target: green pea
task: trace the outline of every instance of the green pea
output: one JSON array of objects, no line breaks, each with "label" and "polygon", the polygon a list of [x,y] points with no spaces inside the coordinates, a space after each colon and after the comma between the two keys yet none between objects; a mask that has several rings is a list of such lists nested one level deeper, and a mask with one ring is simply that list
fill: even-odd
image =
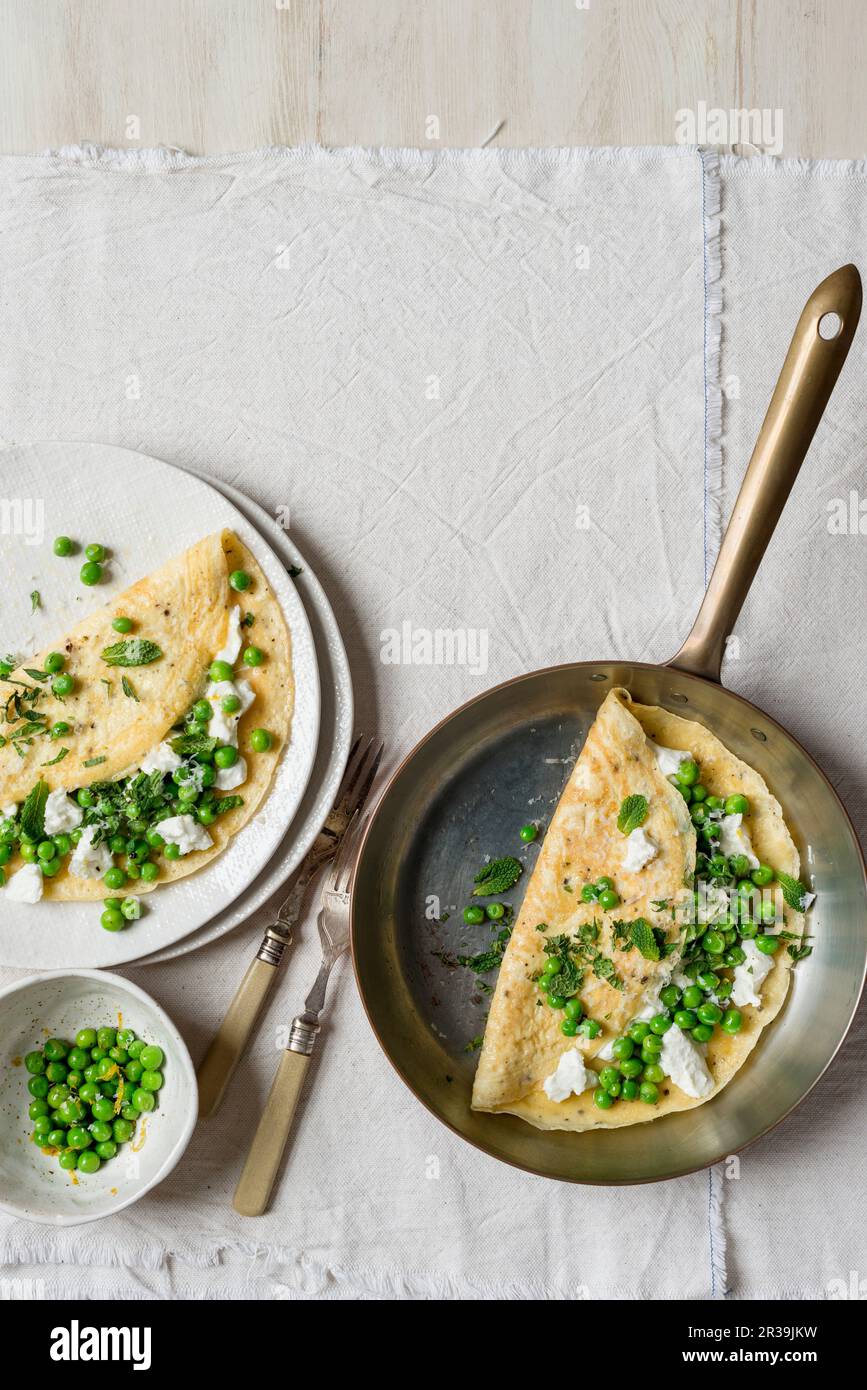
[{"label": "green pea", "polygon": [[631,1058],[633,1054],[635,1046],[633,1040],[628,1037],[625,1036],[616,1038],[612,1045],[612,1055],[619,1061],[623,1061]]},{"label": "green pea", "polygon": [[215,683],[221,683],[225,681],[231,681],[233,676],[233,669],[230,663],[224,660],[216,659],[211,664],[209,672],[211,681]]},{"label": "green pea", "polygon": [[756,937],[758,933],[758,925],[754,922],[747,921],[740,924],[739,932],[742,939],[751,939]]},{"label": "green pea", "polygon": [[555,1010],[562,1010],[565,1006],[566,1000],[565,996],[555,995],[549,995],[548,1002],[551,1008]]},{"label": "green pea", "polygon": [[80,574],[81,582],[86,586],[91,587],[97,585],[101,580],[103,573],[102,565],[98,562],[88,561],[81,567]]},{"label": "green pea", "polygon": [[675,1013],[674,1020],[675,1024],[685,1032],[695,1027],[698,1021],[696,1013],[688,1008]]},{"label": "green pea", "polygon": [[647,1104],[654,1104],[658,1101],[659,1093],[657,1085],[650,1081],[643,1081],[640,1086],[639,1095],[641,1101]]},{"label": "green pea", "polygon": [[49,1061],[62,1061],[67,1055],[70,1049],[69,1045],[65,1040],[55,1037],[51,1037],[45,1042],[43,1050],[45,1058]]},{"label": "green pea", "polygon": [[65,1147],[66,1143],[66,1130],[62,1128],[51,1129],[47,1136],[47,1142],[49,1146],[58,1149]]},{"label": "green pea", "polygon": [[118,1117],[113,1121],[112,1128],[112,1137],[118,1143],[127,1142],[131,1137],[135,1128],[131,1121]]},{"label": "green pea", "polygon": [[250,735],[250,745],[253,750],[257,752],[261,752],[268,751],[272,745],[272,736],[269,731],[261,728],[257,728],[252,731]]},{"label": "green pea", "polygon": [[765,934],[760,934],[755,937],[755,944],[757,949],[762,953],[768,955],[772,955],[776,953],[781,943],[779,937]]},{"label": "green pea", "polygon": [[124,871],[118,866],[112,866],[103,876],[103,881],[109,889],[115,890],[123,887],[127,881],[127,877]]},{"label": "green pea", "polygon": [[109,1026],[104,1026],[97,1029],[97,1046],[104,1051],[117,1044],[117,1032],[116,1028]]},{"label": "green pea", "polygon": [[49,1113],[50,1107],[47,1100],[32,1100],[28,1108],[29,1119],[34,1120]]},{"label": "green pea", "polygon": [[[683,1000],[683,1005],[686,1010],[694,1010],[703,1002],[704,996],[703,990],[697,985],[691,985],[684,991]],[[716,982],[714,976],[714,984]]]},{"label": "green pea", "polygon": [[80,1126],[74,1126],[70,1128],[67,1137],[67,1142],[70,1148],[81,1150],[89,1146],[92,1142],[92,1138],[86,1129]]},{"label": "green pea", "polygon": [[705,1002],[696,1011],[700,1022],[704,1024],[714,1024],[719,1023],[723,1015],[723,1011],[715,1004],[711,1002]]},{"label": "green pea", "polygon": [[693,824],[700,826],[705,822],[708,814],[704,803],[700,803],[691,807],[690,813]]},{"label": "green pea", "polygon": [[237,749],[231,745],[224,745],[216,749],[214,756],[215,763],[219,768],[224,769],[231,768],[237,763],[239,754]]},{"label": "green pea", "polygon": [[99,1099],[100,1092],[96,1082],[92,1080],[86,1080],[83,1085],[79,1088],[79,1098],[87,1104],[91,1105]]},{"label": "green pea", "polygon": [[579,999],[574,997],[567,1000],[565,1007],[566,1016],[571,1020],[579,1022],[583,1014],[583,1007]]},{"label": "green pea", "polygon": [[672,1026],[671,1021],[666,1014],[660,1013],[650,1020],[650,1026],[652,1033],[661,1036],[665,1034]]},{"label": "green pea", "polygon": [[140,902],[134,897],[126,897],[122,903],[121,910],[123,917],[128,921],[135,921],[140,919],[142,914],[142,908]]},{"label": "green pea", "polygon": [[729,867],[732,875],[738,880],[743,880],[749,876],[751,872],[751,867],[749,859],[745,855],[739,854],[729,858]]},{"label": "green pea", "polygon": [[94,1150],[89,1150],[78,1154],[77,1169],[83,1173],[89,1175],[96,1173],[102,1164],[98,1153]]},{"label": "green pea", "polygon": [[106,557],[106,553],[105,548],[100,544],[92,543],[85,546],[85,556],[88,561],[98,563],[102,563]]},{"label": "green pea", "polygon": [[761,887],[767,886],[773,882],[775,876],[775,872],[773,868],[766,864],[760,864],[758,868],[753,870],[750,876],[752,881],[756,886]]},{"label": "green pea", "polygon": [[119,1149],[117,1145],[111,1138],[97,1144],[95,1150],[96,1154],[101,1161],[107,1161],[114,1157]]},{"label": "green pea", "polygon": [[587,1018],[581,1023],[580,1028],[581,1033],[589,1039],[595,1039],[601,1031],[601,1025],[595,1020]]},{"label": "green pea", "polygon": [[727,879],[731,876],[729,862],[725,855],[716,854],[712,856],[709,862],[709,872],[714,879]]},{"label": "green pea", "polygon": [[741,947],[737,946],[732,946],[724,952],[723,960],[725,965],[729,967],[734,967],[744,962],[746,958],[745,953]]},{"label": "green pea", "polygon": [[651,1031],[643,1041],[641,1045],[643,1054],[645,1052],[652,1056],[657,1056],[661,1053],[663,1046],[662,1038]]},{"label": "green pea", "polygon": [[637,1081],[633,1079],[624,1079],[622,1086],[622,1098],[625,1100],[633,1100],[637,1098],[639,1093],[639,1086]]},{"label": "green pea", "polygon": [[776,903],[772,900],[762,901],[759,911],[760,920],[767,923],[776,921],[777,915],[777,910]]},{"label": "green pea", "polygon": [[45,1071],[46,1065],[42,1052],[34,1050],[26,1054],[24,1060],[24,1064],[27,1071],[33,1075],[40,1075]]},{"label": "green pea", "polygon": [[56,674],[63,670],[65,663],[65,657],[60,653],[56,652],[52,652],[47,655],[43,664],[46,671],[52,674]]},{"label": "green pea", "polygon": [[254,668],[260,666],[264,660],[264,653],[257,647],[251,645],[243,651],[243,661],[246,666]]},{"label": "green pea", "polygon": [[463,917],[464,922],[470,925],[478,925],[485,921],[485,914],[484,909],[475,905],[464,908]]},{"label": "green pea", "polygon": [[[578,1031],[578,1021],[565,1017],[560,1025],[561,1031],[565,1036],[575,1036]],[[144,1085],[144,1077],[143,1082]]]},{"label": "green pea", "polygon": [[96,1045],[97,1038],[96,1031],[91,1028],[86,1028],[79,1031],[76,1035],[75,1043],[77,1048],[84,1050],[88,1050]]},{"label": "green pea", "polygon": [[620,1061],[621,1074],[626,1078],[636,1078],[640,1076],[643,1070],[644,1065],[640,1058],[633,1056]]},{"label": "green pea", "polygon": [[105,1121],[101,1120],[96,1120],[88,1126],[89,1132],[95,1142],[99,1143],[111,1138],[112,1132],[111,1125]]},{"label": "green pea", "polygon": [[697,783],[691,787],[691,797],[693,803],[700,803],[705,801],[708,795],[706,787],[699,783]]},{"label": "green pea", "polygon": [[147,1112],[153,1109],[155,1105],[155,1097],[149,1090],[139,1087],[134,1091],[132,1099],[133,1104],[136,1109],[141,1112]]},{"label": "green pea", "polygon": [[650,1033],[650,1025],[646,1022],[641,1020],[637,1020],[630,1024],[627,1030],[627,1034],[635,1043],[642,1044]]},{"label": "green pea", "polygon": [[710,930],[705,933],[702,939],[702,943],[705,950],[708,954],[715,955],[721,955],[725,948],[725,944],[723,936],[715,930]]},{"label": "green pea", "polygon": [[40,867],[44,878],[52,878],[58,874],[61,867],[61,861],[56,857],[47,861],[40,861]]},{"label": "green pea", "polygon": [[697,762],[691,759],[685,759],[680,764],[676,774],[677,780],[683,785],[689,787],[693,786],[698,782],[699,774],[699,768]]},{"label": "green pea", "polygon": [[675,775],[671,775],[667,779],[681,794],[685,802],[689,805],[692,799],[691,794],[691,789],[687,786],[679,781]]},{"label": "green pea", "polygon": [[145,882],[153,882],[158,879],[160,872],[159,866],[155,863],[151,862],[145,862],[141,868],[141,879]]},{"label": "green pea", "polygon": [[48,1115],[37,1117],[34,1123],[33,1130],[34,1137],[44,1140],[52,1128],[53,1121]]},{"label": "green pea", "polygon": [[717,997],[724,1000],[732,993],[734,985],[732,980],[724,977],[719,979],[716,990]]},{"label": "green pea", "polygon": [[68,833],[62,832],[53,837],[57,856],[64,857],[70,853],[72,846],[71,838]]},{"label": "green pea", "polygon": [[749,802],[747,797],[741,794],[732,794],[725,799],[724,808],[727,815],[740,814],[744,816],[749,814],[750,807]]},{"label": "green pea", "polygon": [[124,1072],[126,1079],[133,1083],[137,1084],[140,1080],[144,1070],[142,1064],[139,1060],[134,1058],[127,1063]]},{"label": "green pea", "polygon": [[62,535],[56,538],[53,543],[53,551],[55,556],[63,558],[71,555],[74,550],[74,544],[70,537]]},{"label": "green pea", "polygon": [[129,633],[133,627],[133,622],[130,618],[120,615],[112,620],[112,628],[119,633],[124,634]]},{"label": "green pea", "polygon": [[24,861],[32,863],[37,861],[38,855],[36,846],[28,843],[22,843],[19,848],[20,855]]},{"label": "green pea", "polygon": [[588,883],[583,886],[581,890],[581,897],[584,902],[592,902],[597,900],[597,890],[593,884]]},{"label": "green pea", "polygon": [[696,1027],[691,1030],[691,1037],[698,1043],[702,1044],[708,1042],[712,1038],[714,1030],[713,1025],[699,1023]]},{"label": "green pea", "polygon": [[75,1169],[77,1165],[78,1157],[75,1151],[67,1150],[60,1154],[58,1160],[60,1168],[66,1170]]},{"label": "green pea", "polygon": [[613,880],[607,876],[601,876],[594,884],[597,894],[614,887]]},{"label": "green pea", "polygon": [[733,1008],[726,1011],[721,1023],[722,1030],[730,1034],[736,1034],[740,1029],[742,1025],[742,1017],[741,1012],[737,1009]]},{"label": "green pea", "polygon": [[602,1086],[593,1091],[593,1100],[597,1107],[603,1109],[611,1108],[614,1103],[615,1098]]},{"label": "green pea", "polygon": [[48,1080],[53,1084],[66,1082],[69,1068],[62,1062],[51,1062],[46,1065],[45,1074]]},{"label": "green pea", "polygon": [[680,1003],[683,996],[680,988],[673,984],[665,987],[660,993],[660,1001],[667,1009],[674,1010]]},{"label": "green pea", "polygon": [[644,1080],[649,1083],[661,1083],[665,1077],[664,1069],[658,1063],[654,1063],[647,1066],[644,1071]]},{"label": "green pea", "polygon": [[612,889],[606,889],[599,894],[599,902],[601,907],[605,910],[611,910],[619,905],[621,900],[617,892]]}]

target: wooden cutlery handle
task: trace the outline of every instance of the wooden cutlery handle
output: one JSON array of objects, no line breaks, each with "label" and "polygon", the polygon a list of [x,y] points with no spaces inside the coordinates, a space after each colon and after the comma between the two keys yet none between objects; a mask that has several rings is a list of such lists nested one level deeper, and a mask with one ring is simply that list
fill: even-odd
[{"label": "wooden cutlery handle", "polygon": [[257,957],[250,965],[217,1033],[212,1041],[198,1070],[199,1100],[199,1113],[203,1118],[213,1115],[217,1109],[239,1061],[245,1051],[258,1019],[278,974],[277,966]]},{"label": "wooden cutlery handle", "polygon": [[256,1216],[265,1213],[291,1129],[310,1059],[310,1054],[287,1049],[283,1055],[233,1199],[233,1208],[244,1216]]}]

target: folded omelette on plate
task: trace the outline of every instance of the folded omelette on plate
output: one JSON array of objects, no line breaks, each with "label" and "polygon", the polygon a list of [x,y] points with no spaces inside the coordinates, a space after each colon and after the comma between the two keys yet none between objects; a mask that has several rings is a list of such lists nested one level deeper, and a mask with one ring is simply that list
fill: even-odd
[{"label": "folded omelette on plate", "polygon": [[784,1002],[793,961],[809,951],[802,943],[806,891],[797,879],[800,859],[779,805],[760,776],[737,758],[705,727],[660,709],[634,703],[626,690],[614,689],[603,703],[551,820],[500,968],[474,1084],[473,1109],[516,1114],[539,1128],[579,1131],[641,1122],[707,1102],[732,1078]]},{"label": "folded omelette on plate", "polygon": [[270,786],[277,762],[290,734],[294,695],[290,638],[279,604],[255,558],[231,531],[206,538],[93,613],[52,646],[0,674],[0,836],[6,899],[22,902],[102,899],[111,891],[139,894],[194,872],[216,857],[255,813]]}]

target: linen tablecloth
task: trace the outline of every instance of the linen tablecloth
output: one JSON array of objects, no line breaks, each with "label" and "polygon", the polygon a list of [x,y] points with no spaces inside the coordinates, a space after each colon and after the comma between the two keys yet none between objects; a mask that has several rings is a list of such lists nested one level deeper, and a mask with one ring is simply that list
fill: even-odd
[{"label": "linen tablecloth", "polygon": [[[243,489],[288,525],[334,602],[352,662],[360,726],[383,734],[392,763],[453,705],[502,679],[557,660],[626,656],[653,661],[670,657],[687,631],[796,317],[813,284],[863,246],[867,207],[861,168],[749,165],[686,148],[634,151],[273,151],[195,161],[171,152],[73,151],[0,160],[0,253],[6,329],[0,355],[0,434],[6,444],[50,438],[110,441],[205,470]],[[294,1014],[318,951],[308,920],[281,989],[217,1119],[202,1123],[175,1174],[121,1217],[65,1233],[0,1218],[0,1266],[7,1288],[118,1297],[708,1297],[828,1293],[828,1282],[858,1266],[859,1223],[828,1225],[864,1136],[858,1084],[866,1061],[862,1030],[795,1118],[730,1167],[636,1190],[573,1188],[518,1173],[473,1150],[437,1124],[396,1079],[366,1025],[347,963],[338,973],[316,1072],[272,1213],[249,1222],[231,1212],[230,1196],[277,1059],[277,1028]],[[867,418],[859,389],[865,351],[857,340],[827,420],[741,621],[726,680],[780,718],[819,755],[864,827],[864,717],[858,700],[864,541],[827,532],[825,502],[856,487]],[[198,1059],[235,989],[258,935],[256,923],[181,961],[128,971],[169,1009]],[[472,633],[479,659],[464,665],[424,666],[389,661],[394,636],[405,629]],[[0,496],[17,496],[26,484],[5,474],[0,452]],[[831,1160],[825,1142],[829,1109],[839,1130]]]}]

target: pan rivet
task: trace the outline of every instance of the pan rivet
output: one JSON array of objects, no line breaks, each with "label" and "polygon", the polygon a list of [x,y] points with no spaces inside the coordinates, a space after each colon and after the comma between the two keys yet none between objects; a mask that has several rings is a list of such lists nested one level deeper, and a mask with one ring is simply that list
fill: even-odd
[{"label": "pan rivet", "polygon": [[672,701],[683,704],[688,703],[688,697],[678,692],[671,692],[669,697]]},{"label": "pan rivet", "polygon": [[608,679],[607,674],[603,673],[593,673],[589,676],[589,680],[598,682]]},{"label": "pan rivet", "polygon": [[751,728],[751,733],[758,741],[765,742],[767,741],[767,737],[765,733],[756,728]]}]

